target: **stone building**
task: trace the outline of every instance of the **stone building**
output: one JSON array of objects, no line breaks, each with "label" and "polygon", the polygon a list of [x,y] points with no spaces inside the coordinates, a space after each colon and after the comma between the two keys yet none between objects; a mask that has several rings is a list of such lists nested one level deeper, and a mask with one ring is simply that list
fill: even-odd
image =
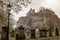
[{"label": "stone building", "polygon": [[7,25],[7,19],[8,17],[6,11],[6,6],[4,5],[0,2],[0,33],[2,31],[2,27],[6,25]]},{"label": "stone building", "polygon": [[[47,29],[51,27],[52,28],[58,26],[58,28],[60,23],[59,19],[55,13],[55,12],[48,9],[43,8],[43,10],[42,8],[39,12],[35,12],[35,9],[30,9],[30,11],[28,12],[26,17],[22,17],[18,20],[17,25],[18,28],[20,25],[23,25],[23,27],[28,28],[34,29],[44,27]],[[58,21],[59,21],[59,22],[58,23]]]},{"label": "stone building", "polygon": [[[58,20],[60,20],[56,14],[55,13],[55,12],[49,9],[42,8],[39,12],[35,12],[35,9],[30,9],[30,11],[28,12],[26,17],[20,17],[17,23],[17,28],[21,26],[21,25],[25,28],[25,32],[26,38],[28,37],[28,39],[31,35],[31,30],[33,30],[34,28],[35,32],[36,37],[39,37],[39,31],[40,29],[44,29],[49,31],[50,28],[53,33],[52,35],[55,35],[55,32],[56,26],[59,30],[60,28],[60,21]],[[30,35],[28,36],[26,35],[28,34]],[[29,29],[29,33],[28,32]],[[18,30],[17,29],[17,31],[18,31]],[[48,36],[48,35],[47,34],[47,36]]]}]

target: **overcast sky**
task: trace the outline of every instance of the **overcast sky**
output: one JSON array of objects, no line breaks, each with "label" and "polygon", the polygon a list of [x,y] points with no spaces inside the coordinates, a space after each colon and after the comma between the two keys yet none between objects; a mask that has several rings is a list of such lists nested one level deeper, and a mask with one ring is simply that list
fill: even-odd
[{"label": "overcast sky", "polygon": [[16,19],[16,21],[20,18],[18,17],[26,16],[28,11],[30,10],[30,8],[36,9],[36,11],[39,10],[40,7],[43,7],[48,8],[52,10],[56,13],[56,16],[57,14],[59,18],[60,16],[60,0],[31,0],[32,2],[33,3],[29,4],[30,5],[25,8],[23,6],[22,9],[24,11],[19,11],[18,14],[15,14],[15,12],[11,11],[13,13],[15,21]]}]

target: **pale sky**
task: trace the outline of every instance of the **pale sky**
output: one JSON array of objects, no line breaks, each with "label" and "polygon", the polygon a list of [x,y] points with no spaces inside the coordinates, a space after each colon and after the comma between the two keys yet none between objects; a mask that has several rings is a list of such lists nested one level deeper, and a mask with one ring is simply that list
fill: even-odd
[{"label": "pale sky", "polygon": [[14,16],[13,17],[16,21],[20,18],[18,17],[26,16],[28,12],[30,9],[31,8],[36,9],[36,11],[39,10],[40,7],[43,7],[48,8],[52,10],[56,13],[56,16],[57,14],[60,19],[60,0],[32,0],[32,3],[28,5],[30,6],[27,6],[27,8],[22,7],[22,10],[24,10],[17,13],[19,14],[15,14],[15,12],[11,11],[12,12]]}]

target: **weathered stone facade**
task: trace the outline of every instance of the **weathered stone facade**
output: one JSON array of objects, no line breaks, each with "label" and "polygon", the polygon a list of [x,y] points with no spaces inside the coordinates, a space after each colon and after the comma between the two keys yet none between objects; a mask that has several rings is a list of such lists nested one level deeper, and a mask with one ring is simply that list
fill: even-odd
[{"label": "weathered stone facade", "polygon": [[6,12],[6,6],[4,5],[0,2],[0,31],[1,31],[3,26],[7,25],[7,17],[8,19],[7,15],[8,16]]},{"label": "weathered stone facade", "polygon": [[[35,12],[35,9],[30,9],[30,11],[28,12],[26,17],[21,17],[18,22],[17,25],[17,27],[20,27],[20,25],[23,25],[23,27],[28,28],[34,29],[43,27],[48,28],[52,27],[51,28],[58,26],[59,26],[59,24],[60,22],[58,17],[56,17],[58,16],[54,14],[56,13],[48,9],[43,9],[45,8],[41,9],[39,12]],[[59,20],[59,23],[58,22]]]}]

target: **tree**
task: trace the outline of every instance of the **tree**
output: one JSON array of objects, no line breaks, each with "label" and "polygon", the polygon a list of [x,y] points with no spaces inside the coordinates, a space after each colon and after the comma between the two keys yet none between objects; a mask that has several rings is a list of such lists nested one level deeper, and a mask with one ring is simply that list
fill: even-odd
[{"label": "tree", "polygon": [[[29,6],[27,5],[31,3],[31,1],[29,0],[0,0],[0,25],[6,25],[8,20],[7,21],[8,16],[7,11],[8,13],[7,8],[8,3],[9,4],[12,5],[11,10],[12,10],[17,13],[18,12],[22,10],[22,5],[24,7]],[[16,22],[12,20],[14,20],[11,16],[10,19],[11,20],[10,25],[11,23],[12,22]],[[11,15],[13,16],[15,15],[12,15],[12,12]]]},{"label": "tree", "polygon": [[2,0],[4,1],[0,1],[1,3],[2,5],[3,3],[2,7],[3,5],[7,6],[9,4],[13,5],[12,6],[12,8],[10,8],[16,12],[20,11],[23,5],[23,7],[29,6],[27,5],[31,3],[31,0]]}]

